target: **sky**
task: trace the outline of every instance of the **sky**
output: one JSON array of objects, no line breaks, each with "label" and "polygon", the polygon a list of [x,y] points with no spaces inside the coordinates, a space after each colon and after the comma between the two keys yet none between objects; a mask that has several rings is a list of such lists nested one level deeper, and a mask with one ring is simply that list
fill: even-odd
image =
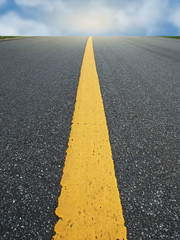
[{"label": "sky", "polygon": [[0,0],[0,36],[21,36],[70,36],[85,35],[116,36],[160,36],[170,35],[175,36],[180,35],[180,0]]}]

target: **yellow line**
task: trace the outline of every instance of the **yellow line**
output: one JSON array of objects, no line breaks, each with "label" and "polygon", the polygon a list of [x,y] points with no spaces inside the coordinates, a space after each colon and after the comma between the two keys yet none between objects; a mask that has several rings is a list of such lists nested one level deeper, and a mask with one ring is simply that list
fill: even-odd
[{"label": "yellow line", "polygon": [[115,176],[114,168],[105,115],[98,77],[95,63],[92,40],[92,36],[88,40],[84,55],[77,94],[75,108],[65,164],[63,175],[61,182],[61,194],[58,200],[58,206],[56,210],[56,215],[60,218],[55,227],[56,234],[54,237],[55,240],[94,240],[98,239],[107,240],[127,240],[121,204]]}]

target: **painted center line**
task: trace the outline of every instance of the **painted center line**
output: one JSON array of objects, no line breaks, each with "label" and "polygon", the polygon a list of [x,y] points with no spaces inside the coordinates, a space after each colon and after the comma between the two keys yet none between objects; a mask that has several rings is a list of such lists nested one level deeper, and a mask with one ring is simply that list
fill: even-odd
[{"label": "painted center line", "polygon": [[108,131],[98,77],[96,67],[93,49],[92,37],[90,37],[87,43],[84,55],[77,94],[76,101],[71,130],[63,174],[61,182],[61,194],[58,200],[58,206],[56,210],[56,215],[60,218],[55,227],[56,234],[54,237],[55,240],[63,239],[64,240],[93,240],[97,239],[110,240],[127,240],[126,228],[124,222],[121,203],[117,186],[109,138]]}]

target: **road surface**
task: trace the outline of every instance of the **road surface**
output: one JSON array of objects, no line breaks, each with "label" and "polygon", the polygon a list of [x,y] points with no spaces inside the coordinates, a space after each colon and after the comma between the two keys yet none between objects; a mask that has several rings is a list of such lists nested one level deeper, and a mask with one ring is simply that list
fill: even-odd
[{"label": "road surface", "polygon": [[[93,37],[95,58],[108,128],[115,170],[127,233],[127,239],[132,240],[163,239],[180,239],[179,224],[179,166],[180,162],[179,125],[180,85],[180,40],[154,37]],[[87,37],[38,37],[0,42],[0,65],[1,109],[0,116],[1,138],[1,162],[0,166],[1,202],[1,239],[36,239],[49,240],[54,234],[54,227],[58,219],[55,214],[55,210],[58,204],[58,198],[60,194],[60,186],[71,127],[82,61],[87,40]]]}]

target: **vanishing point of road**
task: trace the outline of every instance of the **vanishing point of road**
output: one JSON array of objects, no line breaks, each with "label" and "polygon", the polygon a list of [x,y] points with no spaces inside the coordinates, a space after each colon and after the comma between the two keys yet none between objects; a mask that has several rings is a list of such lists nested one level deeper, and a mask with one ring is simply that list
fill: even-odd
[{"label": "vanishing point of road", "polygon": [[180,40],[156,37],[95,37],[91,38],[83,37],[34,37],[0,42],[0,99],[1,103],[0,120],[1,151],[0,170],[1,197],[0,234],[2,240],[48,240],[53,239],[90,240],[102,239],[106,240],[146,240],[151,239],[180,240],[179,219],[180,214],[179,185],[180,143],[179,139],[180,131]]}]

